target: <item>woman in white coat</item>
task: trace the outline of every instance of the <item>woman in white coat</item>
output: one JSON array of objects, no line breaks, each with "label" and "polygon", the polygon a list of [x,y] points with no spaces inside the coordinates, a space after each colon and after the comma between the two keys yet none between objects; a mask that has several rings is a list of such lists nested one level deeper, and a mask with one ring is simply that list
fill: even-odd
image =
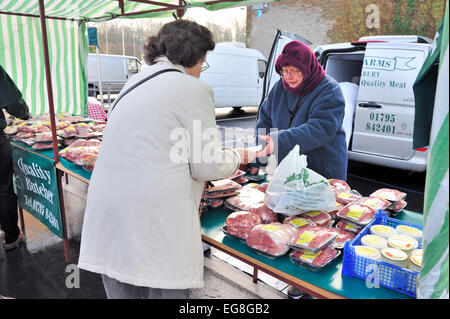
[{"label": "woman in white coat", "polygon": [[[78,266],[83,269],[101,274],[108,298],[187,298],[189,288],[203,288],[203,251],[198,210],[205,181],[222,179],[234,173],[240,164],[248,161],[248,151],[221,148],[216,127],[213,100],[213,92],[210,86],[198,79],[204,67],[206,53],[215,47],[211,32],[206,28],[192,21],[176,20],[163,26],[157,35],[149,38],[145,47],[145,60],[150,66],[130,79],[110,112],[99,155],[89,185]],[[157,72],[168,69],[172,71],[159,74]]]}]

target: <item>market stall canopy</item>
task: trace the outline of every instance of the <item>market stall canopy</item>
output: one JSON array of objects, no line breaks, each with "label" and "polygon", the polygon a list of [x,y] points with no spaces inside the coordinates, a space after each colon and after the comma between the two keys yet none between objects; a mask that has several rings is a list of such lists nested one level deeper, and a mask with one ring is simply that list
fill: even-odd
[{"label": "market stall canopy", "polygon": [[[190,1],[178,0],[153,1],[141,0],[44,0],[45,13],[47,24],[48,45],[55,113],[68,112],[75,114],[84,114],[87,101],[86,64],[88,49],[87,35],[85,21],[99,22],[117,18],[161,18],[174,16],[181,17],[188,8],[202,8],[213,11],[228,8],[271,2],[273,0],[246,0],[240,1],[218,0],[194,0]],[[39,18],[40,12],[38,0],[1,0],[0,5],[0,52],[5,53],[0,55],[0,63],[9,74],[22,92],[25,100],[30,107],[32,114],[41,114],[49,110],[44,68],[44,52]]]}]

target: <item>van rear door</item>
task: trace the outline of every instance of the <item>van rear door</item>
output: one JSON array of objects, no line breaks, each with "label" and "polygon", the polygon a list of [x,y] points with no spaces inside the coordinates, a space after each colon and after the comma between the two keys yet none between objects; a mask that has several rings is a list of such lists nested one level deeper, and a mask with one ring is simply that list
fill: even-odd
[{"label": "van rear door", "polygon": [[427,55],[429,46],[417,44],[380,42],[378,43],[367,43],[360,80],[360,86],[355,114],[352,151],[378,155],[405,160],[412,158],[415,152],[412,145],[414,122],[414,101],[413,84]]}]

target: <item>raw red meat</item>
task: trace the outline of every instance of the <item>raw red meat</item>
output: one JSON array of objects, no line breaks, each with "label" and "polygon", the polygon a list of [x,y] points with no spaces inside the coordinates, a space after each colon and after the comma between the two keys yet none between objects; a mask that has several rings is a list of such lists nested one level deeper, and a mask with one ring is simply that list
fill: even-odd
[{"label": "raw red meat", "polygon": [[346,206],[338,202],[336,202],[336,206],[334,210],[332,211],[327,212],[331,217],[334,221],[336,219],[337,215],[337,214],[341,209],[345,207]]},{"label": "raw red meat", "polygon": [[314,226],[306,226],[298,229],[296,235],[292,238],[290,243],[293,248],[300,248],[312,250],[316,250],[321,248],[328,244],[337,237],[338,233],[338,229],[324,227]]},{"label": "raw red meat", "polygon": [[354,234],[358,234],[363,228],[363,226],[361,226],[346,220],[341,220],[336,224],[335,228],[339,229],[354,233]]},{"label": "raw red meat", "polygon": [[257,188],[259,191],[260,189],[260,191],[265,193],[269,185],[269,183],[267,182],[263,182],[265,183],[261,183]]},{"label": "raw red meat", "polygon": [[248,209],[249,212],[253,212],[261,217],[262,223],[267,224],[278,221],[277,220],[277,214],[275,213],[262,202],[252,206]]},{"label": "raw red meat", "polygon": [[398,200],[400,201],[395,202],[390,210],[395,211],[393,212],[398,212],[405,208],[407,204],[407,202],[403,200]]},{"label": "raw red meat", "polygon": [[336,201],[344,205],[346,205],[357,200],[361,199],[363,197],[349,191],[345,192],[338,192],[336,189],[335,192]]},{"label": "raw red meat", "polygon": [[307,219],[299,216],[289,216],[284,219],[283,223],[291,225],[297,229],[301,227],[308,226],[316,226],[316,224],[310,220]]},{"label": "raw red meat", "polygon": [[247,243],[248,246],[253,248],[264,253],[275,257],[283,255],[289,251],[289,244],[290,240],[295,234],[295,228],[287,224],[283,224],[276,222],[268,224],[262,225],[257,225],[252,228],[248,234]]},{"label": "raw red meat", "polygon": [[38,133],[40,131],[33,125],[19,125],[21,126],[17,126],[17,130],[20,132],[34,133]]},{"label": "raw red meat", "polygon": [[238,195],[231,197],[227,198],[226,203],[232,206],[241,210],[249,210],[249,208],[255,205],[264,201],[264,194],[257,189],[250,187],[245,186],[237,191]]},{"label": "raw red meat", "polygon": [[354,202],[355,203],[356,203],[368,206],[378,211],[378,209],[384,210],[391,205],[391,204],[392,203],[387,200],[377,197],[364,197]]},{"label": "raw red meat", "polygon": [[338,192],[347,192],[351,190],[350,186],[344,181],[337,179],[330,179],[328,180],[331,186],[335,188]]},{"label": "raw red meat", "polygon": [[302,250],[295,251],[290,254],[291,259],[295,264],[295,261],[299,262],[301,266],[304,263],[315,268],[321,268],[325,266],[329,263],[341,253],[335,249],[330,247],[326,247],[323,249],[319,250],[316,252],[312,253],[308,251]]},{"label": "raw red meat", "polygon": [[92,153],[83,153],[81,154],[75,158],[74,157],[73,163],[82,166],[94,166],[98,156],[98,154]]},{"label": "raw red meat", "polygon": [[372,209],[371,207],[359,204],[353,203],[349,203],[351,204],[346,205],[342,210],[338,212],[337,216],[341,218],[349,220],[353,222],[361,225],[365,225],[369,223],[375,216],[376,210]]},{"label": "raw red meat", "polygon": [[337,229],[338,231],[339,232],[337,237],[331,245],[331,247],[335,248],[336,249],[343,249],[346,241],[351,241],[355,236],[355,234],[349,232],[341,229]]},{"label": "raw red meat", "polygon": [[223,179],[225,180],[220,180],[209,182],[213,185],[206,189],[206,193],[208,193],[212,195],[214,192],[220,192],[234,190],[241,189],[239,188],[243,187],[234,181],[227,179]]},{"label": "raw red meat", "polygon": [[42,133],[36,133],[35,138],[34,136],[34,141],[37,142],[51,142],[52,140],[52,133],[50,132],[46,132]]},{"label": "raw red meat", "polygon": [[60,155],[64,158],[70,161],[74,161],[75,158],[84,153],[89,153],[98,154],[100,148],[95,146],[86,146],[72,147],[70,146],[60,151]]},{"label": "raw red meat", "polygon": [[247,239],[249,233],[252,228],[257,225],[261,223],[261,218],[256,214],[245,211],[232,212],[226,219],[225,223],[227,227],[227,232],[231,235],[244,239]]},{"label": "raw red meat", "polygon": [[240,170],[238,169],[235,173],[225,179],[235,179],[244,175],[245,175],[245,171]]},{"label": "raw red meat", "polygon": [[379,198],[385,199],[392,202],[396,202],[405,198],[407,194],[403,192],[394,189],[382,188],[383,189],[379,189],[371,194],[370,196],[377,197],[381,197]]},{"label": "raw red meat", "polygon": [[49,143],[36,143],[31,146],[33,149],[38,150],[42,150],[49,149],[53,148],[53,144],[51,142]]},{"label": "raw red meat", "polygon": [[331,220],[331,216],[327,213],[322,211],[312,211],[301,214],[301,217],[305,218],[312,221],[318,226],[324,227],[328,226]]}]

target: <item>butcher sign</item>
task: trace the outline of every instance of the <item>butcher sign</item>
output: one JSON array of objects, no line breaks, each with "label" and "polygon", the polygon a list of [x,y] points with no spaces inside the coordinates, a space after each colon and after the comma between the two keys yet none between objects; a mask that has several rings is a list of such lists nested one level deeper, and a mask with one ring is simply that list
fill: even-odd
[{"label": "butcher sign", "polygon": [[62,224],[61,219],[57,184],[56,171],[53,161],[49,159],[21,149],[14,146],[13,151],[13,157],[15,189],[20,207],[24,209],[39,220],[53,233],[59,237],[63,238]]}]

